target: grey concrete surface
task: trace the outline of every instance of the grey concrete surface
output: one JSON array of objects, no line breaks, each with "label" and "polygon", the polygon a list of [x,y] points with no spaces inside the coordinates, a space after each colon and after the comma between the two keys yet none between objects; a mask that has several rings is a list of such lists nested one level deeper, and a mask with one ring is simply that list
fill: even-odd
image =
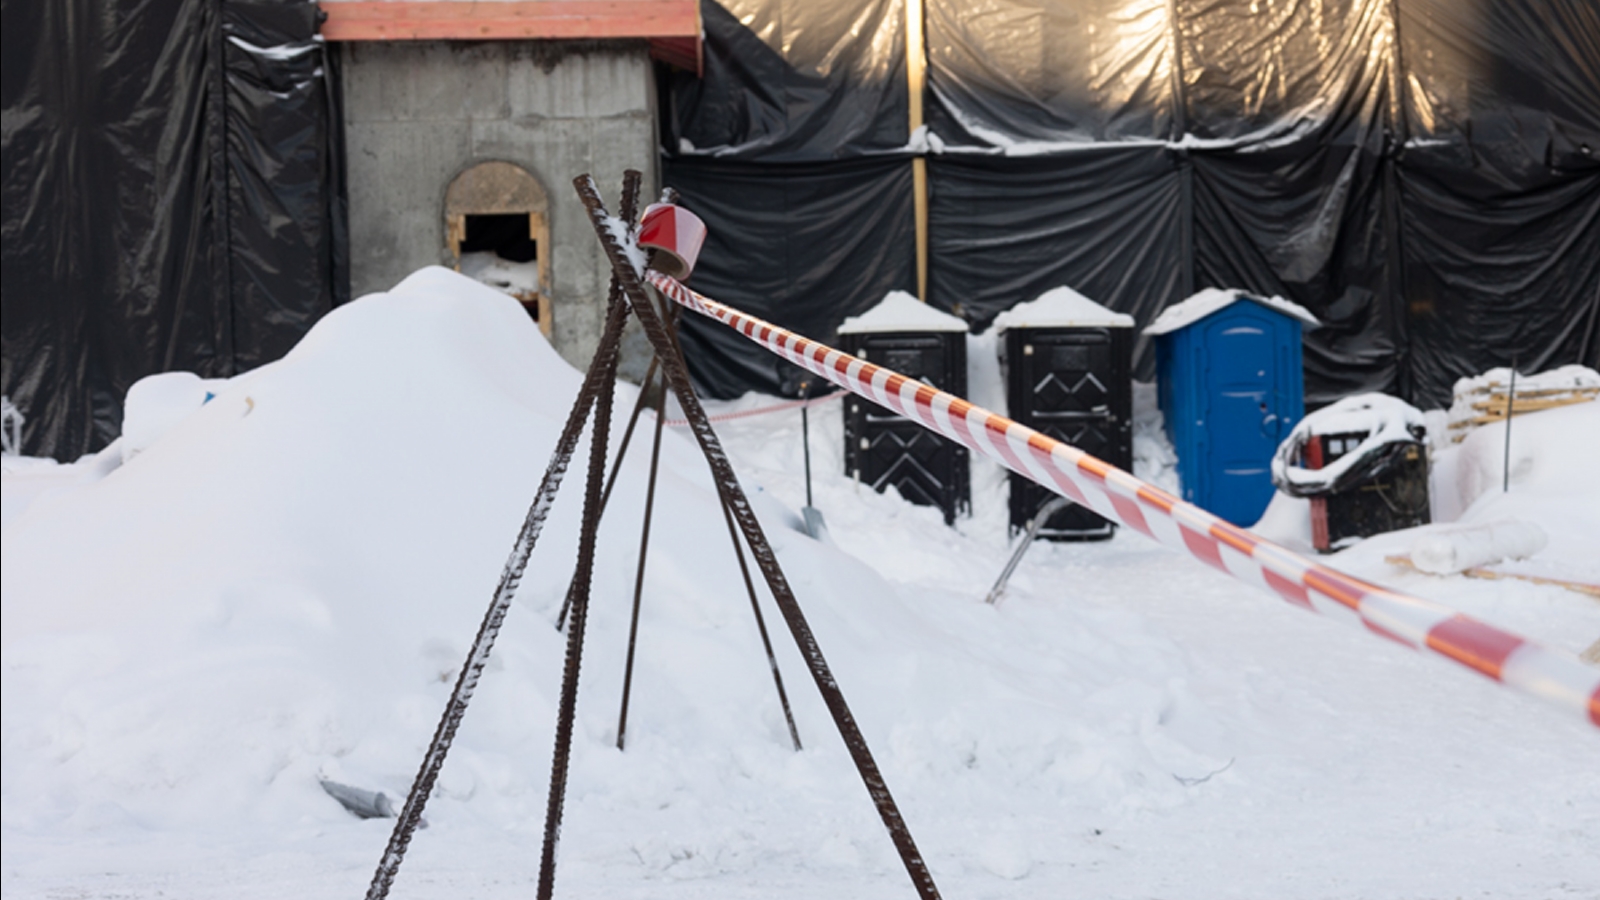
[{"label": "grey concrete surface", "polygon": [[[653,69],[644,42],[480,42],[400,41],[340,44],[345,99],[352,293],[356,296],[388,288],[422,265],[452,263],[443,210],[445,190],[455,175],[480,162],[499,159],[521,165],[542,183],[550,199],[550,278],[554,346],[570,363],[585,368],[598,340],[609,270],[570,182],[581,173],[593,173],[613,209],[622,173],[627,167],[644,170],[647,199],[658,191],[657,134]],[[635,335],[626,344],[623,371],[637,381],[649,357]]]}]

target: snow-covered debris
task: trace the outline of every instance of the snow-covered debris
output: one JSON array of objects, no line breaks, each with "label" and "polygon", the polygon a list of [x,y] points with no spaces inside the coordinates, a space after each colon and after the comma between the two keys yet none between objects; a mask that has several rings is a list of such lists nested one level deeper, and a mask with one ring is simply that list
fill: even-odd
[{"label": "snow-covered debris", "polygon": [[1034,300],[1019,304],[997,316],[992,329],[998,334],[1012,328],[1063,327],[1134,327],[1135,321],[1132,316],[1110,310],[1069,287],[1063,285],[1047,291]]},{"label": "snow-covered debris", "polygon": [[1475,567],[1493,564],[1506,559],[1526,559],[1544,549],[1548,542],[1545,532],[1535,523],[1516,521],[1499,521],[1483,525],[1430,527],[1423,530],[1413,543],[1410,558],[1418,569],[1433,574],[1455,574]]},{"label": "snow-covered debris", "polygon": [[220,392],[227,383],[227,379],[203,379],[191,372],[167,372],[148,376],[134,383],[129,389],[125,398],[120,446],[122,461],[127,462],[149,447]]},{"label": "snow-covered debris", "polygon": [[860,315],[846,318],[837,330],[839,334],[883,332],[967,332],[970,328],[965,320],[936,309],[904,291],[895,290],[889,292],[880,303]]},{"label": "snow-covered debris", "polygon": [[1585,366],[1572,364],[1532,375],[1515,374],[1507,367],[1494,368],[1478,375],[1458,379],[1453,388],[1453,400],[1447,415],[1447,426],[1457,443],[1474,427],[1505,418],[1509,395],[1514,380],[1516,396],[1508,402],[1514,415],[1575,403],[1600,400],[1600,373]]},{"label": "snow-covered debris", "polygon": [[1308,329],[1321,326],[1319,320],[1304,308],[1279,296],[1260,297],[1238,289],[1206,288],[1186,299],[1163,310],[1152,323],[1142,331],[1147,335],[1156,335],[1168,333],[1184,327],[1241,300],[1251,301],[1300,320]]},{"label": "snow-covered debris", "polygon": [[[1279,489],[1294,496],[1310,496],[1335,490],[1362,475],[1363,467],[1370,465],[1387,446],[1395,444],[1421,442],[1427,433],[1423,413],[1400,399],[1382,394],[1370,393],[1347,397],[1304,417],[1279,446],[1272,462],[1272,480]],[[1365,434],[1360,444],[1319,469],[1304,468],[1297,462],[1305,446],[1312,438],[1338,434]]]},{"label": "snow-covered debris", "polygon": [[505,293],[514,295],[531,293],[539,290],[538,260],[519,262],[505,259],[490,250],[462,253],[460,260],[461,273]]}]

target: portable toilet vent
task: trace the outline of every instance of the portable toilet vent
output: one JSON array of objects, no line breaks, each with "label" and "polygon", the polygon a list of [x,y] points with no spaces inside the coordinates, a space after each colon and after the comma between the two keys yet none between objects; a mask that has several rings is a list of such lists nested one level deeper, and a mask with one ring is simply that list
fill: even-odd
[{"label": "portable toilet vent", "polygon": [[[1134,318],[1113,312],[1064,285],[1001,314],[995,321],[1006,388],[1009,415],[1014,420],[1127,471],[1132,466],[1131,350]],[[1111,538],[1115,524],[1083,507],[1074,504],[1052,515],[1037,531],[1038,536],[1056,540],[1091,540]],[[1010,531],[1025,531],[1030,521],[1055,494],[1025,477],[1010,472]]]},{"label": "portable toilet vent", "polygon": [[[970,451],[879,405],[853,395],[845,400],[844,455],[846,474],[880,492],[892,484],[904,499],[916,504],[939,506],[947,524],[970,508]],[[841,350],[961,397],[967,393],[966,321],[930,307],[905,292],[893,291],[878,305],[862,315],[847,319],[838,330]]]},{"label": "portable toilet vent", "polygon": [[1156,337],[1160,407],[1177,455],[1183,498],[1237,525],[1249,527],[1259,519],[1275,493],[1269,470],[1277,446],[1303,415],[1302,330],[1320,325],[1305,309],[1281,298],[1259,298],[1240,291],[1209,288],[1165,310],[1143,333]]}]

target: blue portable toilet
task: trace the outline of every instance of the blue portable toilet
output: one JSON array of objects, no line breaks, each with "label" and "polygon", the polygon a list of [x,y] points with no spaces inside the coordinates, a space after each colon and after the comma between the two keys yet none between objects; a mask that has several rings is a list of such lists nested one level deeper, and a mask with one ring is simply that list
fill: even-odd
[{"label": "blue portable toilet", "polygon": [[1270,477],[1270,463],[1279,443],[1303,415],[1302,330],[1321,324],[1308,311],[1279,297],[1260,298],[1241,291],[1209,288],[1163,311],[1143,332],[1156,338],[1159,402],[1177,455],[1183,498],[1234,524],[1249,527],[1261,517],[1275,492]]}]

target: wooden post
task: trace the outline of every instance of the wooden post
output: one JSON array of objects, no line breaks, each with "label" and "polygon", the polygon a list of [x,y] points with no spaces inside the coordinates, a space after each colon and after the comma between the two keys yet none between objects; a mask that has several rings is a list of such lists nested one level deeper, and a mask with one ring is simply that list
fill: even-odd
[{"label": "wooden post", "polygon": [[[906,54],[909,92],[909,132],[913,134],[924,125],[923,100],[926,76],[926,55],[924,33],[924,9],[922,0],[906,0],[907,21],[906,36]],[[927,302],[928,254],[928,218],[926,158],[920,155],[912,159],[917,279],[917,295],[920,300]]]}]

